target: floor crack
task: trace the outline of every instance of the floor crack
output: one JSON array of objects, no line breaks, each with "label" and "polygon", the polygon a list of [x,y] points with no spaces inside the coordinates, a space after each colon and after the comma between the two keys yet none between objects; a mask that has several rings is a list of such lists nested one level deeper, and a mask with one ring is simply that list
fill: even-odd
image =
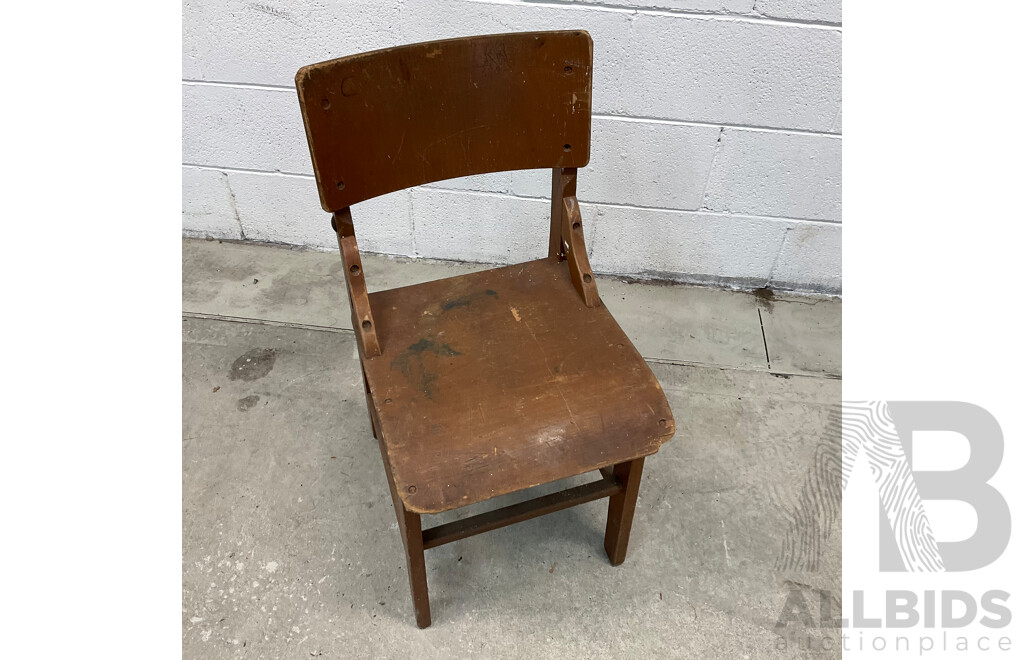
[{"label": "floor crack", "polygon": [[768,369],[771,370],[771,365],[770,356],[768,350],[766,338],[761,311],[760,309],[757,309],[761,331],[765,352]]}]

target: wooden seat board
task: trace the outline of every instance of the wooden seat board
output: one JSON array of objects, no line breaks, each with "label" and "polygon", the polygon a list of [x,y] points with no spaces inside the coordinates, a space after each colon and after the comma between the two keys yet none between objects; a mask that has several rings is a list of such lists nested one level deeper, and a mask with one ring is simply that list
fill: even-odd
[{"label": "wooden seat board", "polygon": [[434,513],[651,454],[675,432],[672,412],[652,372],[603,304],[587,308],[573,286],[566,262],[545,259],[369,295],[383,354],[365,361],[367,380],[398,493],[409,511]]}]

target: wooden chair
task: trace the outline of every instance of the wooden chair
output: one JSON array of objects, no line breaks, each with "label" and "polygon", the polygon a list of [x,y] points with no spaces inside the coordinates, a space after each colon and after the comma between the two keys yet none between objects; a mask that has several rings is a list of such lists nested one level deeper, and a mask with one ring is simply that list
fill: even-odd
[{"label": "wooden chair", "polygon": [[[373,433],[378,440],[405,549],[416,620],[420,628],[430,625],[424,550],[599,498],[610,497],[604,548],[614,566],[624,561],[644,462],[675,433],[674,419],[657,379],[601,301],[588,261],[576,188],[577,169],[589,163],[593,42],[584,30],[482,36],[416,44],[361,54],[303,67],[295,78],[322,207],[330,213],[340,246]],[[473,174],[531,168],[553,169],[550,235],[545,259],[368,295],[349,207],[363,200],[416,185]],[[424,530],[421,517],[599,469],[598,481]],[[451,217],[452,223],[475,222],[472,218]]]}]

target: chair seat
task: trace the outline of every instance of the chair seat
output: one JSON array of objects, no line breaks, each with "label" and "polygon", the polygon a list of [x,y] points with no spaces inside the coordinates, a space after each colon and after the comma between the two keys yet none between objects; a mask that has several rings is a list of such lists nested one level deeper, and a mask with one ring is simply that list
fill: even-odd
[{"label": "chair seat", "polygon": [[418,513],[436,513],[654,453],[674,432],[674,420],[665,396],[652,372],[603,304],[588,309],[572,285],[566,262],[545,259],[369,295],[382,354],[364,361],[375,415],[397,492],[408,510]]}]

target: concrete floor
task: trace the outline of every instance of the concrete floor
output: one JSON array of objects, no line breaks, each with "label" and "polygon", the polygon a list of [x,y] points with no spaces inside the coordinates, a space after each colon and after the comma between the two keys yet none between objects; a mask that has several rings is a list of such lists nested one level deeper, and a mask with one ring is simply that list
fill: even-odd
[{"label": "concrete floor", "polygon": [[[780,638],[774,627],[793,591],[805,600],[816,617],[821,597],[838,610],[841,574],[838,495],[826,486],[837,474],[841,304],[831,299],[763,296],[695,287],[627,283],[599,276],[602,298],[655,370],[675,412],[678,434],[647,462],[626,564],[611,568],[602,548],[606,504],[596,502],[431,550],[426,559],[434,625],[422,631],[414,623],[399,535],[377,444],[371,436],[338,255],[256,245],[186,239],[183,244],[183,653],[185,658],[402,658],[839,657],[836,631],[791,621]],[[367,255],[363,264],[371,290],[450,276],[485,266],[399,261]],[[425,526],[523,499],[509,495],[456,514],[424,517]],[[584,483],[591,474],[554,485]]]}]

